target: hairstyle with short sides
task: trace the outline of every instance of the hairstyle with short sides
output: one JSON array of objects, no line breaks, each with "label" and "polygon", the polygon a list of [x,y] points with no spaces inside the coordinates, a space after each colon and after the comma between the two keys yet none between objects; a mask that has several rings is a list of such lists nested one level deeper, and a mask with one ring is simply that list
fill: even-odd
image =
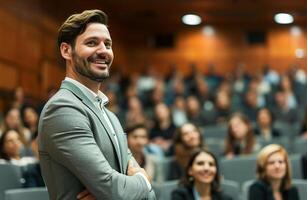
[{"label": "hairstyle with short sides", "polygon": [[282,189],[289,189],[291,186],[291,168],[287,152],[286,151],[283,147],[277,144],[270,144],[261,149],[262,150],[258,153],[257,160],[257,168],[256,170],[258,179],[268,182],[268,177],[266,173],[266,167],[268,163],[268,160],[271,155],[275,153],[281,153],[284,157],[286,165],[286,173],[282,181],[281,188]]},{"label": "hairstyle with short sides", "polygon": [[220,175],[219,170],[218,161],[214,154],[206,149],[207,148],[196,148],[198,149],[194,150],[191,156],[185,169],[185,173],[180,183],[181,184],[188,187],[193,187],[194,183],[194,179],[189,174],[189,170],[192,166],[197,156],[201,154],[202,153],[208,154],[209,155],[214,159],[216,168],[216,174],[212,183],[211,184],[211,193],[214,193],[221,192],[220,183]]},{"label": "hairstyle with short sides", "polygon": [[58,39],[57,44],[58,42],[58,47],[60,47],[61,43],[64,42],[71,45],[74,47],[77,36],[82,34],[85,30],[88,24],[91,23],[99,23],[103,24],[107,26],[108,18],[106,14],[103,11],[99,10],[86,10],[81,13],[74,14],[67,18],[66,20],[61,26],[58,31]]}]

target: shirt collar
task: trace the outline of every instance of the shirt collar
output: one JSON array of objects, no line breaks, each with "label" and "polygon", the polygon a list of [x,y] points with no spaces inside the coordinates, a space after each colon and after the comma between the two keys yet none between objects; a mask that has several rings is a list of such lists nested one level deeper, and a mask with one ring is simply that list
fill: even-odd
[{"label": "shirt collar", "polygon": [[105,106],[109,101],[108,97],[103,93],[102,93],[99,89],[98,94],[97,94],[84,85],[78,81],[69,77],[65,77],[65,81],[68,81],[72,83],[78,87],[82,90],[84,90],[90,93],[91,95],[92,93],[92,97],[91,99],[97,100],[95,99],[100,98],[103,105]]}]

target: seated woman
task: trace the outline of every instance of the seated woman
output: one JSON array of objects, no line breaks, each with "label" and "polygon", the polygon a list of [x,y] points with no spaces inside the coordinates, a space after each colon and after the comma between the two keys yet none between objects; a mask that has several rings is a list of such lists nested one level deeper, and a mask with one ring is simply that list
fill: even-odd
[{"label": "seated woman", "polygon": [[0,155],[1,159],[5,160],[6,163],[9,163],[15,165],[20,166],[22,173],[23,177],[25,181],[23,184],[24,187],[35,187],[44,186],[44,183],[42,178],[38,161],[38,159],[34,157],[22,157],[20,153],[21,150],[23,145],[18,132],[14,130],[6,130],[2,135],[0,139]]},{"label": "seated woman", "polygon": [[195,125],[191,123],[186,123],[182,125],[182,126],[178,128],[173,141],[173,145],[171,149],[170,155],[174,155],[174,160],[170,163],[170,167],[168,176],[167,177],[168,180],[180,179],[184,174],[185,167],[187,166],[189,158],[190,158],[191,154],[194,150],[198,148],[203,147],[203,140],[202,135],[198,127]]},{"label": "seated woman", "polygon": [[226,137],[225,144],[225,156],[228,158],[233,158],[234,156],[243,155],[249,155],[253,153],[259,148],[256,142],[252,128],[250,120],[244,115],[240,113],[234,113],[231,117],[228,123],[228,133]]},{"label": "seated woman", "polygon": [[291,179],[290,164],[288,156],[286,150],[282,146],[275,144],[270,144],[263,148],[259,153],[257,159],[257,175],[258,179],[252,184],[249,190],[249,195],[248,199],[251,200],[299,200],[298,192],[296,188],[291,185]]},{"label": "seated woman", "polygon": [[272,139],[273,138],[279,137],[281,135],[279,131],[273,127],[273,116],[269,109],[267,108],[262,108],[258,111],[257,116],[257,125],[254,131],[256,135],[260,138],[265,139],[263,140],[268,141]]},{"label": "seated woman", "polygon": [[221,192],[220,185],[220,178],[218,164],[216,157],[210,152],[203,148],[202,148],[195,151],[191,156],[187,165],[185,175],[182,180],[180,186],[172,192],[171,200],[197,200],[201,199],[220,200],[231,200],[232,198]]}]

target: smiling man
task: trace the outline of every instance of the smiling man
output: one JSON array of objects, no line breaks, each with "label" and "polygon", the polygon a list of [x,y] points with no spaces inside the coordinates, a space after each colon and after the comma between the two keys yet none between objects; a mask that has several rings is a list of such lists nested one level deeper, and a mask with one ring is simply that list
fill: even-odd
[{"label": "smiling man", "polygon": [[50,200],[79,199],[114,199],[118,200],[123,199],[127,200],[142,199],[156,199],[144,169],[139,167],[128,149],[125,135],[121,126],[115,115],[105,108],[108,99],[99,89],[103,80],[109,77],[109,71],[113,60],[112,41],[107,25],[107,17],[105,13],[99,10],[89,10],[70,16],[59,29],[58,43],[61,54],[66,63],[66,77],[59,90],[46,104],[40,117],[39,128],[39,151],[42,173],[48,189]]}]

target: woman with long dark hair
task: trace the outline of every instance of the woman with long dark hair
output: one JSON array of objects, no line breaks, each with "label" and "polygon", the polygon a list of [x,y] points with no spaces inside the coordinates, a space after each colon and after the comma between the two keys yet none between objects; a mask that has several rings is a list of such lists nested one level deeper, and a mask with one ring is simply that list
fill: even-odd
[{"label": "woman with long dark hair", "polygon": [[220,177],[218,163],[216,157],[210,152],[203,148],[202,148],[195,151],[191,156],[186,169],[185,175],[181,181],[180,186],[172,192],[172,200],[231,200],[232,198],[222,192],[220,186]]}]

